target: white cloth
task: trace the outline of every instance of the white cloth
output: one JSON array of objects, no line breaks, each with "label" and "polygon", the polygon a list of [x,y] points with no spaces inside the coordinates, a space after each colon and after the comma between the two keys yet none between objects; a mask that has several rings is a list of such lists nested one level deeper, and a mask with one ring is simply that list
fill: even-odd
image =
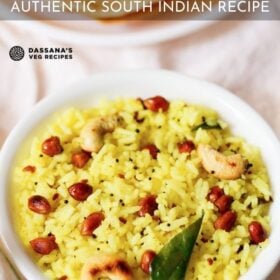
[{"label": "white cloth", "polygon": [[[8,22],[0,22],[0,113],[0,146],[10,131],[20,118],[40,99],[50,93],[54,94],[64,87],[88,75],[102,71],[122,69],[166,68],[214,82],[232,91],[246,101],[261,114],[280,137],[280,94],[279,90],[280,78],[280,22],[273,21],[269,22],[260,21],[228,22],[224,21],[212,24],[203,29],[176,40],[150,46],[116,48],[65,44],[62,37],[60,41],[50,40],[44,34],[34,33],[19,28]],[[27,48],[32,46],[63,47],[72,47],[74,52],[74,59],[66,61],[36,61],[24,60],[20,62],[13,62],[8,55],[10,46],[19,45]],[[280,264],[268,279],[275,280],[280,279]]]}]

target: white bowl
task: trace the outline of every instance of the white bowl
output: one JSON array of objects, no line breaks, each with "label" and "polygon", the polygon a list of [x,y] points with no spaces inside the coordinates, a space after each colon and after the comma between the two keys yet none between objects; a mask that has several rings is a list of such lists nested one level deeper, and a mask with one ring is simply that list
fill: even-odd
[{"label": "white bowl", "polygon": [[0,164],[0,218],[1,222],[0,229],[1,237],[10,257],[23,275],[29,280],[45,279],[43,275],[24,250],[13,228],[10,212],[18,209],[11,209],[9,188],[11,171],[16,156],[23,143],[40,123],[54,112],[60,109],[71,106],[84,107],[92,106],[101,98],[115,98],[116,96],[145,98],[158,94],[162,95],[169,99],[183,99],[187,102],[206,105],[218,111],[223,119],[228,122],[234,134],[241,136],[254,145],[259,147],[268,170],[273,191],[273,202],[270,210],[272,231],[269,240],[269,244],[260,254],[249,270],[241,279],[246,280],[252,280],[265,279],[276,265],[280,256],[280,221],[279,217],[280,207],[280,174],[279,170],[280,164],[280,146],[277,138],[271,129],[257,113],[237,97],[220,87],[213,84],[167,71],[136,71],[112,73],[107,73],[95,75],[60,93],[51,95],[34,107],[24,119],[17,125],[8,138],[1,151]]}]

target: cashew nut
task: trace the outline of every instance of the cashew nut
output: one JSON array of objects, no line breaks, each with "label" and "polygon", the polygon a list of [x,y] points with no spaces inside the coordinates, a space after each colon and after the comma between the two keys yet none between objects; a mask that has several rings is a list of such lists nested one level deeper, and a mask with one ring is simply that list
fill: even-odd
[{"label": "cashew nut", "polygon": [[97,255],[91,258],[83,267],[81,272],[81,276],[80,280],[97,280],[103,278],[108,278],[112,280],[132,280],[133,278],[132,272],[128,264],[122,259],[115,255],[105,254],[100,254],[102,255]]},{"label": "cashew nut", "polygon": [[245,165],[241,155],[237,154],[228,156],[226,156],[210,147],[209,145],[200,144],[198,147],[198,154],[202,160],[202,164],[205,170],[210,173],[214,176],[220,179],[226,179],[231,180],[235,179],[240,178],[244,171],[244,167]]},{"label": "cashew nut", "polygon": [[116,114],[108,116],[95,118],[89,121],[82,130],[80,135],[81,141],[81,146],[83,150],[90,152],[95,152],[97,153],[102,147],[104,143],[104,134],[108,133],[109,132],[113,132],[116,127],[120,124],[122,120],[121,117]]}]

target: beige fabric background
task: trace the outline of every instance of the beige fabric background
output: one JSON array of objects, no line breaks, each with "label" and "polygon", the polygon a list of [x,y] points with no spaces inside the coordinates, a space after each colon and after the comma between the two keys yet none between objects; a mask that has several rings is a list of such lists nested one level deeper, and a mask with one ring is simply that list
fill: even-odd
[{"label": "beige fabric background", "polygon": [[[15,28],[12,23],[0,22],[0,147],[9,132],[25,113],[39,100],[46,95],[55,94],[62,88],[86,76],[102,71],[122,69],[166,68],[214,82],[232,91],[246,101],[262,115],[280,138],[280,22],[252,22],[226,22],[214,23],[203,29],[179,39],[155,45],[142,47],[120,48],[99,47],[67,44],[62,41],[56,41],[48,39],[43,34],[31,33],[19,28]],[[41,46],[56,47],[73,47],[75,59],[67,61],[35,61],[24,60],[20,62],[12,62],[7,54],[12,45],[19,45],[27,48]],[[280,265],[268,279],[274,280],[280,279]],[[11,279],[4,275],[0,268],[0,279]]]}]

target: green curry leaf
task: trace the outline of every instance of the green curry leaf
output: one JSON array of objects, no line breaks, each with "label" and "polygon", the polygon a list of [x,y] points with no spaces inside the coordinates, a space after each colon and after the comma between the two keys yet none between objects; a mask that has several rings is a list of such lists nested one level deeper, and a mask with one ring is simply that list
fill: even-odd
[{"label": "green curry leaf", "polygon": [[205,122],[202,123],[192,129],[192,131],[196,131],[200,128],[207,130],[212,129],[217,129],[221,130],[223,128],[218,123],[211,125]]},{"label": "green curry leaf", "polygon": [[185,276],[186,271],[192,252],[194,246],[201,227],[202,222],[204,214],[195,222],[174,237],[163,247],[159,253],[153,260],[151,266],[151,280],[183,280]]}]

